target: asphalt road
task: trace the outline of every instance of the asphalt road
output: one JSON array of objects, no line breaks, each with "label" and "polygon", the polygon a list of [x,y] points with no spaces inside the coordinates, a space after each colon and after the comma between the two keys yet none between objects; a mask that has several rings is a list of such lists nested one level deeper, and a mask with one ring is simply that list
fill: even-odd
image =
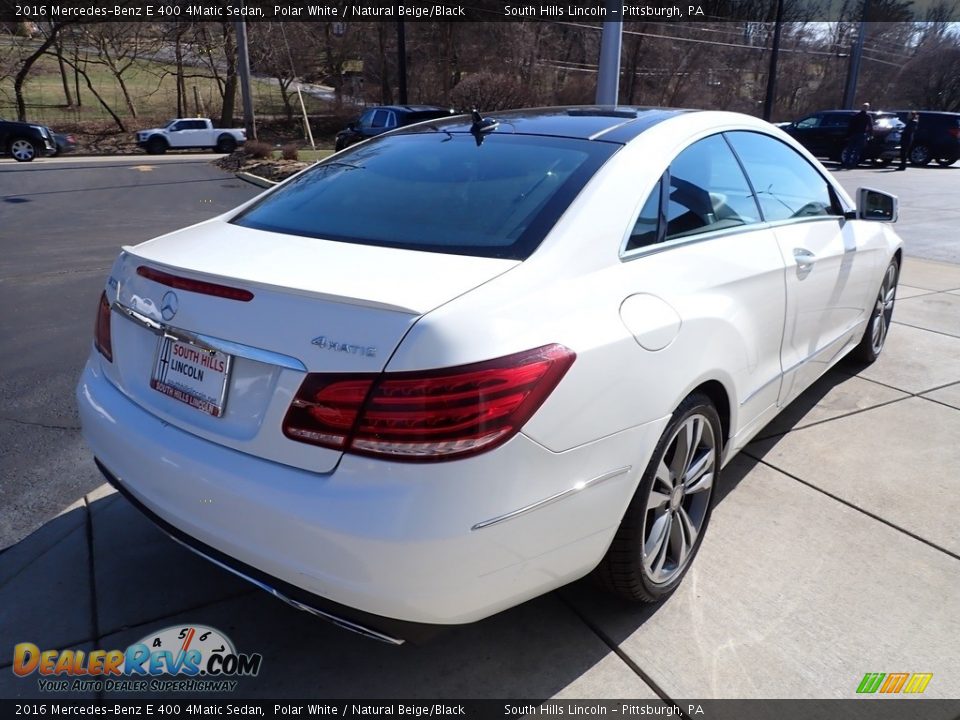
[{"label": "asphalt road", "polygon": [[[0,306],[4,311],[0,320],[0,505],[0,549],[18,541],[102,482],[79,435],[73,388],[90,347],[95,305],[107,272],[121,245],[134,244],[224,212],[261,191],[208,164],[216,155],[175,155],[151,156],[41,159],[27,165],[0,159]],[[960,246],[945,229],[960,221],[960,167],[945,169],[935,167],[905,171],[862,169],[837,173],[849,193],[864,185],[894,192],[901,197],[901,219],[898,227],[910,256],[960,263]]]},{"label": "asphalt road", "polygon": [[161,157],[41,159],[27,165],[0,159],[0,309],[0,501],[0,549],[14,543],[103,482],[82,442],[73,391],[90,346],[96,303],[107,273],[119,249],[224,212],[262,191],[210,165],[211,155],[170,155]]}]

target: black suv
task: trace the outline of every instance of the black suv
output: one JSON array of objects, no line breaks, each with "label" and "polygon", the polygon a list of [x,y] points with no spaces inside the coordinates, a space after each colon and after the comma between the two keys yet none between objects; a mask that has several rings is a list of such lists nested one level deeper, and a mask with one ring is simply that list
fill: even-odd
[{"label": "black suv", "polygon": [[28,162],[39,156],[54,153],[57,147],[54,141],[52,132],[44,126],[0,119],[0,155],[6,154],[21,162]]},{"label": "black suv", "polygon": [[[910,155],[911,164],[924,166],[935,160],[941,167],[948,167],[960,159],[960,113],[932,111],[918,111],[918,122]],[[912,111],[895,111],[899,119],[905,123]]]},{"label": "black suv", "polygon": [[[842,162],[843,151],[847,143],[850,121],[859,112],[854,110],[830,110],[816,112],[792,123],[780,124],[781,128],[797,140],[815,156],[824,157],[837,162]],[[888,165],[899,158],[900,134],[903,124],[893,112],[869,111],[874,127],[874,133],[864,150],[861,161],[871,161],[884,166]]]},{"label": "black suv", "polygon": [[336,135],[335,149],[339,151],[353,144],[396,128],[423,121],[456,115],[453,109],[423,105],[398,105],[396,106],[378,106],[366,110],[357,121],[352,122]]}]

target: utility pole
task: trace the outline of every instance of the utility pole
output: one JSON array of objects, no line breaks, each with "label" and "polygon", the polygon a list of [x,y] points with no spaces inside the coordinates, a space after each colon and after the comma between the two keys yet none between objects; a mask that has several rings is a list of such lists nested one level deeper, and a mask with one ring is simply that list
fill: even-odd
[{"label": "utility pole", "polygon": [[763,120],[770,121],[775,101],[776,93],[777,68],[781,34],[783,13],[783,0],[777,0],[777,5],[774,34],[771,52],[767,83],[763,112]]},{"label": "utility pole", "polygon": [[250,84],[250,72],[248,42],[245,21],[236,21],[236,27],[238,50],[239,71],[244,117],[244,125],[248,139],[257,140],[256,128]]},{"label": "utility pole", "polygon": [[[604,21],[602,29],[600,55],[598,69],[596,100],[597,105],[617,105],[619,94],[619,82],[622,36],[622,23],[618,21]],[[619,14],[621,5],[619,0],[605,0],[604,6],[608,17]]]},{"label": "utility pole", "polygon": [[845,109],[852,109],[854,104],[864,42],[868,27],[867,16],[871,0],[864,0],[862,15],[856,40],[851,52],[845,89],[842,106]]},{"label": "utility pole", "polygon": [[404,23],[401,19],[397,24],[398,52],[398,83],[399,105],[406,105],[408,101],[407,90],[407,67]]}]

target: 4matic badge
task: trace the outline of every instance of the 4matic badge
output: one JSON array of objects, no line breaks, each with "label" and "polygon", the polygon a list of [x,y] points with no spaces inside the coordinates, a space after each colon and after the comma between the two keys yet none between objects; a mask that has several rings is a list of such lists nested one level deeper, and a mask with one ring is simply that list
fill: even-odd
[{"label": "4matic badge", "polygon": [[322,349],[332,351],[364,356],[365,357],[375,357],[378,349],[374,346],[367,346],[357,345],[336,341],[324,336],[320,336],[313,339],[311,343]]}]

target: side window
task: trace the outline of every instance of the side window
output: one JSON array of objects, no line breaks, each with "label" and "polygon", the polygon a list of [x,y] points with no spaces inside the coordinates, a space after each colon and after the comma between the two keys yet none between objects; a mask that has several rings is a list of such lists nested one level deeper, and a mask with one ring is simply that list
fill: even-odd
[{"label": "side window", "polygon": [[188,121],[179,121],[172,127],[172,131],[179,131],[187,129],[188,125]]},{"label": "side window", "polygon": [[371,110],[362,114],[359,120],[359,125],[362,127],[370,127],[372,123],[375,113],[375,111]]},{"label": "side window", "polygon": [[821,126],[834,128],[839,127],[846,128],[849,124],[852,116],[848,114],[835,113],[831,113],[826,115]]},{"label": "side window", "polygon": [[625,249],[629,251],[656,243],[658,232],[663,180],[661,179],[656,184],[643,206],[635,223]]},{"label": "side window", "polygon": [[184,129],[199,130],[206,129],[206,123],[201,120],[197,120],[193,121],[190,121],[187,128]]},{"label": "side window", "polygon": [[826,179],[804,158],[788,145],[766,135],[745,131],[727,132],[727,137],[740,158],[755,189],[764,217],[768,221],[776,221],[834,214],[832,200]]},{"label": "side window", "polygon": [[375,112],[371,125],[372,128],[381,128],[385,127],[387,122],[387,118],[389,114],[387,110],[379,110]]},{"label": "side window", "polygon": [[721,135],[715,135],[697,142],[680,153],[669,167],[670,183],[668,194],[666,240],[759,222],[760,215],[751,190],[735,157]]},{"label": "side window", "polygon": [[397,122],[396,118],[395,113],[389,112],[385,126],[389,128],[394,128],[397,126]]},{"label": "side window", "polygon": [[810,116],[801,120],[796,123],[796,127],[799,129],[812,129],[817,127],[820,123],[820,118],[815,115],[814,116]]}]

